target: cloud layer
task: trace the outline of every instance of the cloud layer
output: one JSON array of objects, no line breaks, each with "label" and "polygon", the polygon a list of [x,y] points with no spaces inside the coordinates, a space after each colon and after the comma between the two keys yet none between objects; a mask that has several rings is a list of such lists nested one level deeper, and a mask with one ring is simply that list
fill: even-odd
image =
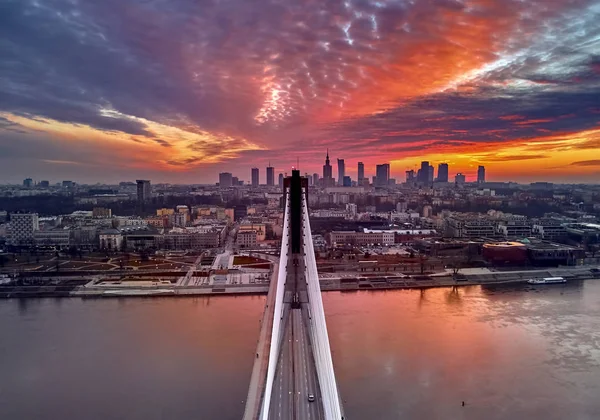
[{"label": "cloud layer", "polygon": [[[325,147],[349,161],[362,160],[369,166],[391,160],[394,172],[402,171],[421,158],[450,161],[453,168],[467,173],[474,164],[492,164],[499,178],[511,172],[510,162],[529,161],[522,178],[540,178],[561,164],[568,179],[593,180],[597,175],[597,165],[575,164],[586,160],[581,152],[599,147],[600,135],[600,2],[588,0],[432,0],[426,1],[222,0],[6,0],[0,4],[0,146],[18,134],[48,150],[48,159],[34,158],[18,147],[5,147],[1,159],[22,159],[20,178],[34,174],[41,176],[55,164],[76,178],[90,175],[85,166],[107,166],[115,176],[149,175],[166,180],[213,182],[218,171],[235,168],[245,180],[250,167],[273,163],[282,171],[300,157],[306,171],[319,171]],[[107,159],[106,148],[121,155]],[[74,149],[83,151],[77,158],[69,157]]]}]

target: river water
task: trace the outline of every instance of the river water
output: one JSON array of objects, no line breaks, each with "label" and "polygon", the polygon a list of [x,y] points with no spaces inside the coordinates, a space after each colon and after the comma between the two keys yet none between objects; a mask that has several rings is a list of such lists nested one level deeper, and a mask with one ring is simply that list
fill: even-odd
[{"label": "river water", "polygon": [[[549,286],[472,287],[380,292],[324,293],[324,299],[335,370],[348,419],[600,419],[600,280]],[[68,299],[0,300],[0,419],[240,419],[243,410],[265,297],[220,297],[204,298],[141,298],[93,300]]]}]

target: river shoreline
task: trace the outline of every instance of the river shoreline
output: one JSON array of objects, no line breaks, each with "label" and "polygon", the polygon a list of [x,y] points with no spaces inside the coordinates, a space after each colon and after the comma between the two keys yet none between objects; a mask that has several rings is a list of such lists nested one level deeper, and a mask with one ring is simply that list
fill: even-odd
[{"label": "river shoreline", "polygon": [[[218,287],[207,286],[197,287],[166,286],[144,287],[137,287],[131,286],[119,288],[114,287],[58,286],[0,286],[0,299],[25,298],[67,298],[78,297],[87,299],[94,298],[145,297],[172,297],[213,296],[266,295],[269,287],[268,282],[260,285],[229,285]],[[321,281],[321,292],[356,292],[361,291],[427,289],[445,287],[460,287],[490,285],[519,284],[527,284],[526,277],[530,277],[531,273],[501,280],[468,278],[474,276],[464,276],[460,281],[450,277],[432,277],[426,280],[417,280],[409,278],[369,278],[359,277],[348,279],[325,279]],[[599,278],[593,274],[578,273],[568,276],[563,273],[567,280],[590,280]],[[554,287],[550,285],[542,287]]]}]

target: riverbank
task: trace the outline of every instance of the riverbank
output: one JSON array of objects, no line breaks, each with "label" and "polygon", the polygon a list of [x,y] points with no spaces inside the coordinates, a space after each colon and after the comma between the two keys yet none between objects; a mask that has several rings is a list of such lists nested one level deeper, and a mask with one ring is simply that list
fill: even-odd
[{"label": "riverbank", "polygon": [[[349,292],[363,290],[420,289],[442,287],[461,287],[477,285],[488,285],[524,283],[531,278],[554,277],[564,277],[568,281],[600,278],[600,273],[593,271],[596,267],[566,267],[540,270],[509,271],[499,272],[476,270],[455,274],[443,273],[409,276],[399,275],[373,276],[367,277],[357,273],[347,273],[340,277],[324,276],[320,281],[322,292],[341,291]],[[80,297],[85,298],[146,297],[176,297],[232,295],[266,295],[269,288],[269,283],[253,284],[233,284],[190,286],[164,285],[142,286],[101,286],[79,279],[64,279],[65,284],[56,284],[31,286],[4,285],[0,286],[0,298]]]}]

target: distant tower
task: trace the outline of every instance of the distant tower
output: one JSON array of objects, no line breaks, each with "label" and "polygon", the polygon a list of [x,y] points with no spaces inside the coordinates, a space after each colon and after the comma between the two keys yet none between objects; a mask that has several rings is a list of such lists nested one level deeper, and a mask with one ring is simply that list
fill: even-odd
[{"label": "distant tower", "polygon": [[434,168],[431,164],[428,169],[428,177],[427,181],[430,183],[432,183],[434,180]]},{"label": "distant tower", "polygon": [[362,185],[364,176],[364,166],[363,162],[358,162],[358,166],[357,181],[358,185]]},{"label": "distant tower", "polygon": [[313,184],[316,188],[317,185],[318,187],[319,177],[318,173],[313,173]]},{"label": "distant tower", "polygon": [[251,171],[251,183],[253,187],[255,187],[259,186],[259,169],[257,168],[252,168]]},{"label": "distant tower", "polygon": [[338,169],[338,184],[339,186],[343,186],[344,182],[345,170],[345,163],[344,159],[337,159]]},{"label": "distant tower", "polygon": [[448,182],[448,164],[446,163],[440,163],[438,166],[438,174],[437,181],[440,182]]},{"label": "distant tower", "polygon": [[485,183],[485,167],[483,166],[479,166],[477,172],[477,182],[480,183]]},{"label": "distant tower", "polygon": [[419,182],[426,183],[428,182],[429,174],[429,166],[430,166],[428,161],[422,161],[421,164],[420,172],[420,176],[418,180]]},{"label": "distant tower", "polygon": [[139,204],[144,203],[150,200],[151,198],[151,182],[148,180],[136,180],[137,188],[137,200]]},{"label": "distant tower", "polygon": [[[233,178],[232,174],[228,172],[224,172],[219,174],[219,187],[224,188],[228,188],[232,186],[233,184]],[[139,192],[139,188],[138,186],[138,190]]]},{"label": "distant tower", "polygon": [[389,182],[390,174],[390,165],[386,163],[387,164],[384,164],[376,165],[376,175],[375,179],[377,187],[378,186],[387,186]]},{"label": "distant tower", "polygon": [[32,178],[26,178],[23,182],[23,186],[27,188],[31,188],[33,186],[33,182]]},{"label": "distant tower", "polygon": [[332,173],[332,167],[330,163],[329,155],[327,150],[326,160],[325,161],[325,165],[323,165],[323,185],[324,187],[328,187],[332,186],[333,182]]},{"label": "distant tower", "polygon": [[283,187],[284,177],[283,173],[280,173],[278,177],[278,185],[279,187]]},{"label": "distant tower", "polygon": [[274,186],[274,167],[271,167],[270,164],[269,165],[266,169],[267,177],[267,186]]}]

